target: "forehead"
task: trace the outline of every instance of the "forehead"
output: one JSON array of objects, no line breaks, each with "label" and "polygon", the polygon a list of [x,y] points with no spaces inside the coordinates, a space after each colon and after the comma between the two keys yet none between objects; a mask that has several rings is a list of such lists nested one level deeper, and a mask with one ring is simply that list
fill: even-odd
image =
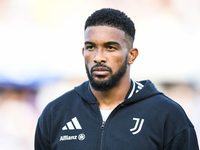
[{"label": "forehead", "polygon": [[121,30],[114,27],[104,26],[89,26],[91,27],[87,27],[85,31],[85,41],[94,41],[99,42],[103,41],[101,42],[110,41],[116,41],[121,42],[126,41],[125,38],[125,32]]}]

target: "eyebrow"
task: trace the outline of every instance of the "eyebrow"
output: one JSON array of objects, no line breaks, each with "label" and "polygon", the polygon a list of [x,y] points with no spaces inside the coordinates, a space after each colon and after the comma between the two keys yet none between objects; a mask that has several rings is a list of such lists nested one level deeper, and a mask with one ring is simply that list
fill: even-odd
[{"label": "eyebrow", "polygon": [[[121,45],[117,42],[111,41],[107,42],[105,42],[104,45],[111,45],[115,44],[116,45]],[[94,45],[96,44],[90,41],[86,41],[85,44],[86,46],[86,44],[90,44]]]},{"label": "eyebrow", "polygon": [[87,42],[86,40],[85,45],[88,44],[96,45],[95,44],[95,43],[88,41]]},{"label": "eyebrow", "polygon": [[104,45],[121,45],[117,42],[113,41],[109,41],[109,42],[104,43]]}]

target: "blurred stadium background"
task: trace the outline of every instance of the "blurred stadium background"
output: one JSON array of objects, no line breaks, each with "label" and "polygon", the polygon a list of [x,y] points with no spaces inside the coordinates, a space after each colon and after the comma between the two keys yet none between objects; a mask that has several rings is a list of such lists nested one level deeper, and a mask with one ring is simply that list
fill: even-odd
[{"label": "blurred stadium background", "polygon": [[200,63],[199,54],[200,46],[199,42],[200,36],[200,0],[106,0],[74,0],[72,1],[64,0],[0,0],[0,150],[33,150],[34,135],[36,123],[39,116],[45,105],[67,91],[78,85],[87,79],[83,58],[81,52],[83,46],[84,24],[87,17],[97,9],[108,7],[122,10],[134,21],[136,28],[136,36],[134,46],[139,49],[139,55],[136,61],[132,66],[131,76],[133,80],[140,80],[149,79],[157,85],[158,89],[177,102],[184,108],[187,114],[195,126],[199,138],[200,136]]}]

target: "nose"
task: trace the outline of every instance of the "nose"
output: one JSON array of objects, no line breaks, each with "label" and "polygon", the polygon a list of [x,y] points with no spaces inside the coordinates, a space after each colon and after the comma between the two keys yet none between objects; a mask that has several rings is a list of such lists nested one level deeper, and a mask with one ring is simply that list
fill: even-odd
[{"label": "nose", "polygon": [[106,61],[105,53],[104,53],[103,49],[98,49],[95,54],[95,58],[92,60],[96,63],[105,63]]}]

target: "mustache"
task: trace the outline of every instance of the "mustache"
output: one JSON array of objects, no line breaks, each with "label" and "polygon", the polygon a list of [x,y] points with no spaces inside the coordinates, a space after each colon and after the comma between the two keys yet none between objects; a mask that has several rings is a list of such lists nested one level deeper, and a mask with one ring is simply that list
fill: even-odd
[{"label": "mustache", "polygon": [[103,67],[108,69],[110,73],[111,72],[112,74],[112,69],[110,67],[103,64],[97,63],[99,64],[94,65],[91,69],[91,74],[93,72],[94,68],[99,67]]}]

